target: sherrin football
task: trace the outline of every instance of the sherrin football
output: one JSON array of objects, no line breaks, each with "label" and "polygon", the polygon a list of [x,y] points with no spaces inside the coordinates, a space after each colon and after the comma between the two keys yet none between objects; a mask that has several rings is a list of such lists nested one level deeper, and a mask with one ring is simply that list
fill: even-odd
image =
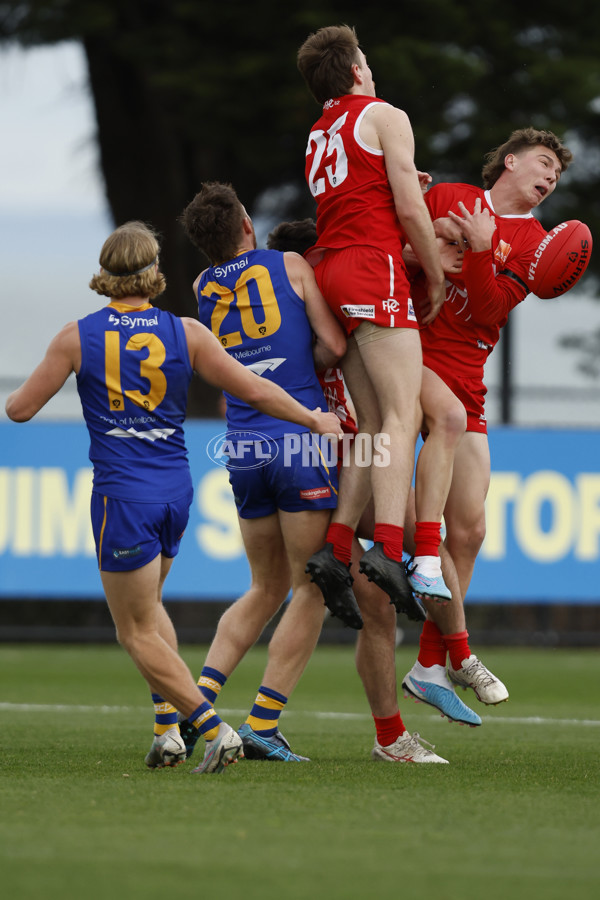
[{"label": "sherrin football", "polygon": [[592,247],[592,236],[589,227],[579,220],[569,220],[558,225],[549,232],[539,245],[529,266],[527,286],[531,292],[541,299],[550,299],[560,296],[572,288],[579,280],[585,271],[590,260]]}]

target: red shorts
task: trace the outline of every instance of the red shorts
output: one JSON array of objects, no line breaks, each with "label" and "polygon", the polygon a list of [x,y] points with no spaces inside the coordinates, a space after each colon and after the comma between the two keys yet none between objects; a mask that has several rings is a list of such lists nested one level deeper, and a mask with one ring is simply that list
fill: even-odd
[{"label": "red shorts", "polygon": [[487,422],[485,414],[485,397],[487,390],[480,377],[472,378],[450,373],[445,369],[437,366],[429,360],[423,363],[428,368],[435,372],[463,404],[467,414],[467,424],[466,431],[487,434]]},{"label": "red shorts", "polygon": [[419,328],[410,293],[410,287],[404,263],[381,250],[368,246],[353,246],[341,249],[327,249],[314,269],[318,285],[328,304],[349,335],[363,320],[387,328]]}]

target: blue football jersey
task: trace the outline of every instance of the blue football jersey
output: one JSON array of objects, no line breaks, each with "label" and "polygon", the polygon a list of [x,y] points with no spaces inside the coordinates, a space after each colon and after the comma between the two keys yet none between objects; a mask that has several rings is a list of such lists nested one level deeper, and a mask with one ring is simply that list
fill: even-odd
[{"label": "blue football jersey", "polygon": [[[202,274],[198,286],[199,317],[201,322],[212,331],[229,354],[262,377],[274,381],[306,407],[327,409],[322,389],[316,376],[312,352],[313,335],[306,313],[304,301],[293,289],[286,273],[283,253],[273,250],[254,250],[245,252],[226,263],[210,267]],[[278,438],[287,433],[307,431],[306,427],[271,417],[254,409],[227,393],[227,423],[229,432],[252,431]]]},{"label": "blue football jersey", "polygon": [[90,456],[94,469],[94,490],[115,498],[156,503],[173,501],[190,490],[191,478],[183,429],[192,370],[183,325],[175,315],[147,305],[137,308],[114,302],[78,321],[81,346],[81,368],[77,376],[77,387],[90,437]]}]

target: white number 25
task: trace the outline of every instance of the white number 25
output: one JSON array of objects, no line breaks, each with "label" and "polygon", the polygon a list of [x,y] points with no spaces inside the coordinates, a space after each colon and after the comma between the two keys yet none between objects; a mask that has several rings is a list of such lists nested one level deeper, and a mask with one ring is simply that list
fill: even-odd
[{"label": "white number 25", "polygon": [[325,191],[325,176],[316,177],[324,158],[327,160],[331,159],[331,163],[325,166],[325,173],[331,186],[335,188],[345,180],[348,174],[348,161],[342,138],[339,132],[346,120],[348,112],[336,120],[327,132],[319,130],[310,133],[306,153],[307,158],[312,153],[313,143],[315,148],[314,155],[309,175],[309,186],[313,196],[317,196]]}]

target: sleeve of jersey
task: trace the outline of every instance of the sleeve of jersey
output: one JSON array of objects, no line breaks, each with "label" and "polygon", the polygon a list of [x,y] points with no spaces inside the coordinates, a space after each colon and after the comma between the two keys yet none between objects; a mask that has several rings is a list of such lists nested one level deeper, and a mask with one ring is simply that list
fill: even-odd
[{"label": "sleeve of jersey", "polygon": [[469,299],[469,306],[473,323],[492,326],[504,320],[511,310],[525,298],[527,292],[518,282],[507,276],[494,274],[491,254],[488,250],[479,252],[468,251],[464,258],[462,274]]}]

